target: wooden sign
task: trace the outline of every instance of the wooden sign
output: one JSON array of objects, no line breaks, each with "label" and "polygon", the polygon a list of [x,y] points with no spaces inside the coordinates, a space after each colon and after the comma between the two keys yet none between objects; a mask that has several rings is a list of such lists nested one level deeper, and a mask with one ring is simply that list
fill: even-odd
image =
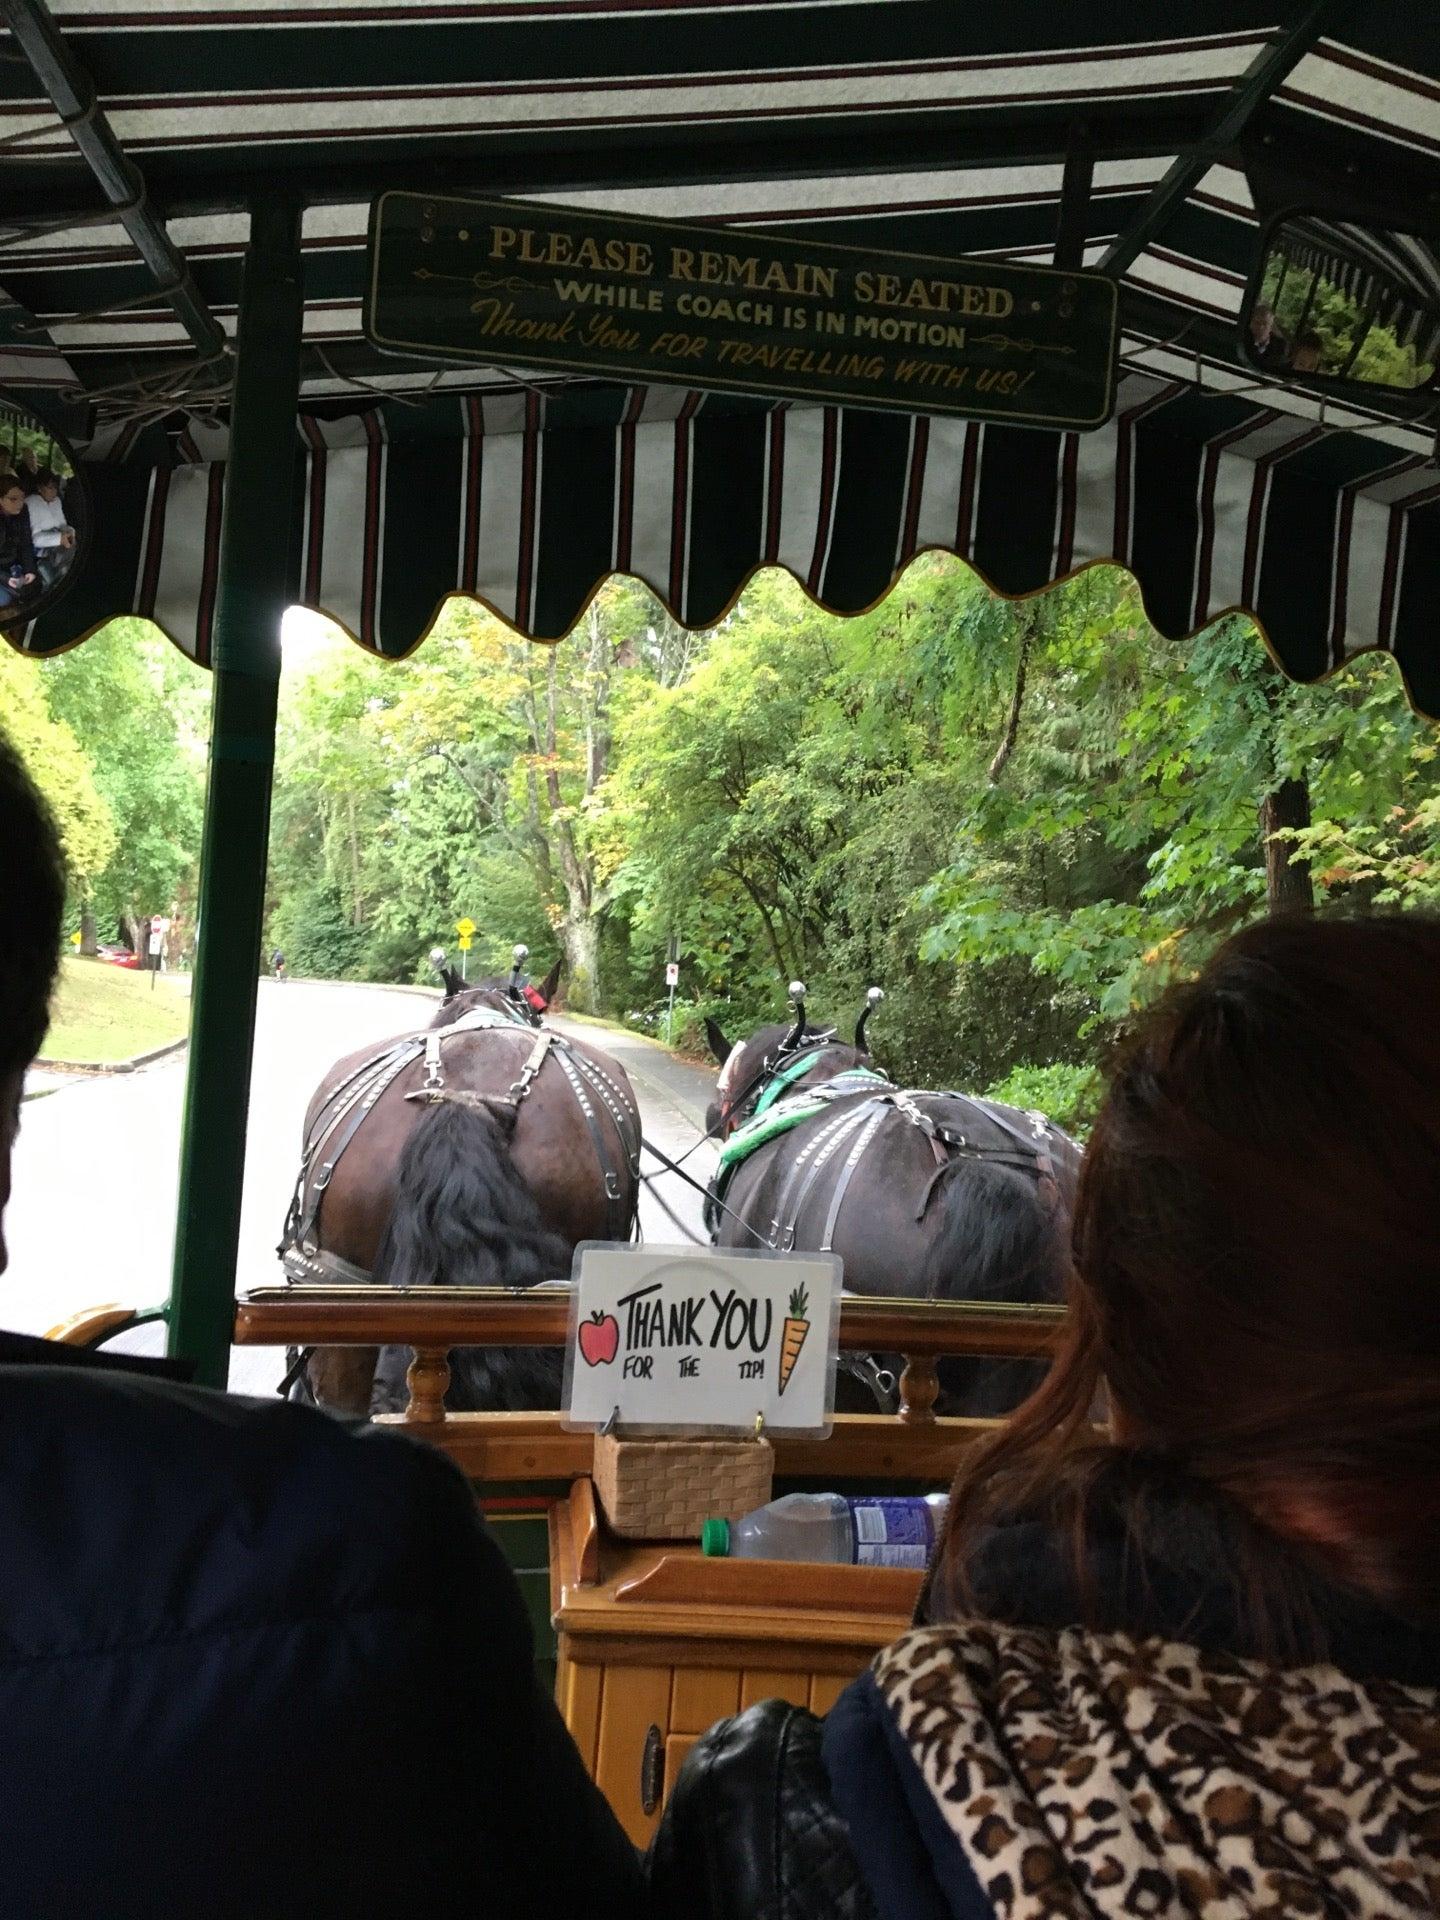
[{"label": "wooden sign", "polygon": [[1076,430],[1102,426],[1112,410],[1117,332],[1116,283],[1097,273],[864,250],[729,228],[704,228],[520,201],[497,201],[391,191],[372,206],[365,329],[374,345],[409,356],[803,398],[903,412],[949,414]]},{"label": "wooden sign", "polygon": [[590,1242],[577,1249],[563,1405],[569,1426],[597,1428],[615,1424],[627,1431],[755,1433],[758,1417],[766,1431],[826,1433],[832,1420],[841,1292],[841,1263],[834,1255],[753,1253],[728,1250]]}]

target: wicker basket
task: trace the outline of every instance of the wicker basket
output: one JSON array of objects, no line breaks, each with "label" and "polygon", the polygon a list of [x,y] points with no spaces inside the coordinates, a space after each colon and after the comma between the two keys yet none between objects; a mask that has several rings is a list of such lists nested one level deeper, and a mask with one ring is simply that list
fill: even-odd
[{"label": "wicker basket", "polygon": [[611,1529],[625,1540],[696,1540],[707,1517],[736,1519],[770,1501],[773,1479],[773,1450],[767,1440],[629,1440],[612,1435],[596,1434],[593,1473],[598,1499]]}]

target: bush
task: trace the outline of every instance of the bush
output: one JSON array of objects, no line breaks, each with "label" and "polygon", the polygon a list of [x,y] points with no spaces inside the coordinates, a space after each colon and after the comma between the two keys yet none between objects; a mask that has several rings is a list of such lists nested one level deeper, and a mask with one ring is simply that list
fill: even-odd
[{"label": "bush", "polygon": [[268,966],[269,954],[277,948],[284,952],[291,975],[324,979],[356,978],[362,966],[367,937],[364,930],[355,928],[347,918],[336,888],[322,881],[282,899],[272,912],[265,939],[264,958]]},{"label": "bush", "polygon": [[1099,1073],[1091,1066],[1062,1063],[1047,1065],[1019,1065],[986,1090],[986,1097],[1026,1110],[1037,1110],[1073,1137],[1084,1139],[1093,1123],[1103,1089]]},{"label": "bush", "polygon": [[[710,1065],[713,1058],[705,1030],[706,1017],[715,1017],[728,1037],[737,1044],[748,1037],[751,1027],[737,1022],[735,1006],[728,1001],[706,998],[698,1000],[676,1001],[671,1044],[676,1051]],[[655,1010],[647,1030],[663,1041],[666,1033],[666,1006],[662,1001]]]}]

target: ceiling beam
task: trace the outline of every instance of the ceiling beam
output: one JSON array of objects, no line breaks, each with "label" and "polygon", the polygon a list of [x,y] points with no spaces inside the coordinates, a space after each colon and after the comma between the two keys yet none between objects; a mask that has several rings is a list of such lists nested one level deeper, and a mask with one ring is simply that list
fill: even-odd
[{"label": "ceiling beam", "polygon": [[1201,138],[1190,150],[1179,154],[1130,226],[1116,238],[1099,262],[1099,269],[1120,277],[1166,225],[1216,159],[1233,145],[1257,111],[1261,109],[1323,33],[1354,4],[1354,0],[1310,0],[1291,24],[1266,45],[1238,80]]},{"label": "ceiling beam", "polygon": [[[203,360],[220,360],[229,354],[228,340],[195,286],[185,257],[173,244],[163,222],[149,202],[145,180],[125,154],[99,104],[93,83],[62,39],[43,0],[0,0],[0,16],[13,34],[61,122],[76,145],[105,201],[126,230],[161,292],[179,318]],[[44,207],[47,220],[55,217],[53,208]]]},{"label": "ceiling beam", "polygon": [[[235,212],[269,196],[299,190],[307,205],[364,204],[386,189],[510,196],[832,178],[1064,163],[1070,126],[1053,115],[1032,122],[968,113],[852,131],[769,129],[763,143],[712,140],[627,146],[611,141],[580,147],[500,148],[491,140],[467,139],[448,151],[429,142],[351,160],[239,147],[217,162],[205,152],[146,156],[151,202],[168,219]],[[0,162],[0,223],[91,218],[105,203],[76,164],[46,156],[25,160],[13,155]],[[1203,134],[1206,116],[1167,100],[1165,116],[1151,121],[1138,114],[1090,118],[1090,149],[1094,160],[1168,158]]]},{"label": "ceiling beam", "polygon": [[1054,262],[1057,268],[1074,271],[1083,268],[1094,171],[1094,158],[1090,147],[1088,130],[1082,123],[1071,128],[1058,207]]}]

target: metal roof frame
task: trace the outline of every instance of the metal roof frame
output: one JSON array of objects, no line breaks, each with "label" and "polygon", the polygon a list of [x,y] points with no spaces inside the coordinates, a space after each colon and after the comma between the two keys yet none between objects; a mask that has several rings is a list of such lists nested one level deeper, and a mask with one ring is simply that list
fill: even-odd
[{"label": "metal roof frame", "polygon": [[1202,137],[1190,148],[1180,152],[1136,219],[1107,247],[1098,264],[1101,269],[1121,276],[1153,239],[1157,237],[1215,159],[1235,144],[1255,115],[1318,40],[1352,8],[1356,0],[1308,0],[1291,25],[1262,50],[1240,78]]},{"label": "metal roof frame", "polygon": [[0,0],[0,17],[11,30],[63,126],[74,141],[107,207],[120,219],[156,284],[156,290],[171,304],[205,363],[225,361],[230,354],[229,342],[195,286],[187,259],[173,243],[162,218],[150,204],[144,176],[124,152],[101,106],[92,80],[61,36],[44,0]]}]

